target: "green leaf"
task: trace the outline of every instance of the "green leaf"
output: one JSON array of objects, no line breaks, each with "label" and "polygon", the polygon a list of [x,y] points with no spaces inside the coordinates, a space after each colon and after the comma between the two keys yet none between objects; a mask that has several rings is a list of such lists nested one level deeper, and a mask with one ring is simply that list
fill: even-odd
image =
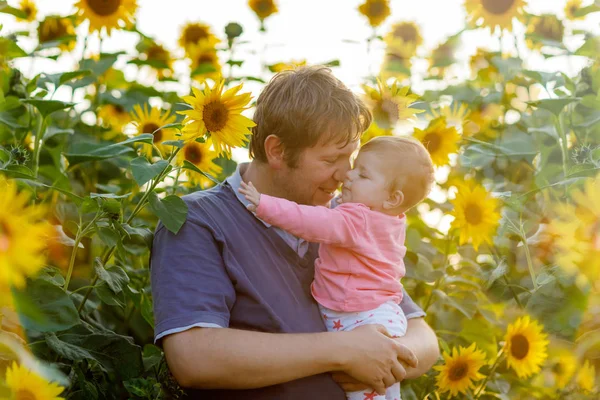
[{"label": "green leaf", "polygon": [[180,198],[174,195],[168,196],[160,200],[155,191],[151,191],[149,197],[149,206],[153,213],[158,217],[168,230],[177,235],[177,233],[186,220],[188,211],[187,204]]},{"label": "green leaf", "polygon": [[26,57],[27,53],[18,46],[15,41],[4,38],[0,38],[0,48],[3,48],[4,56],[9,59],[22,57]]},{"label": "green leaf", "polygon": [[112,247],[116,246],[119,241],[119,235],[112,229],[108,227],[99,227],[97,230],[98,235],[100,238],[107,246],[112,248]]},{"label": "green leaf", "polygon": [[179,148],[183,148],[183,147],[185,143],[183,140],[172,140],[170,141],[166,141],[162,142],[162,145],[171,146],[173,146]]},{"label": "green leaf", "polygon": [[588,38],[580,48],[576,50],[574,54],[576,55],[589,57],[589,58],[593,59],[597,58],[600,51],[600,37],[593,36]]},{"label": "green leaf", "polygon": [[[111,372],[115,372],[124,380],[130,379],[138,376],[143,373],[143,365],[141,349],[138,345],[134,344],[132,338],[121,336],[107,330],[102,332],[82,335],[80,334],[64,334],[56,336],[61,342],[68,344],[71,350],[77,348],[85,351],[90,355],[90,359],[96,360],[105,371]],[[71,356],[79,356],[79,353],[75,353]]]},{"label": "green leaf", "polygon": [[35,179],[33,171],[27,167],[23,165],[9,165],[9,166],[1,170],[4,174],[10,177],[14,178],[31,179]]},{"label": "green leaf", "polygon": [[62,357],[72,361],[90,360],[94,358],[90,352],[85,349],[80,347],[63,341],[58,338],[55,333],[50,333],[45,336],[45,340],[50,349],[54,351]]},{"label": "green leaf", "polygon": [[206,177],[212,181],[217,185],[221,183],[213,177],[206,173],[200,170],[200,169],[190,162],[186,160],[184,160],[183,168],[191,170],[199,173]]},{"label": "green leaf", "polygon": [[491,272],[486,284],[486,289],[489,289],[495,281],[506,275],[508,271],[508,265],[502,260]]},{"label": "green leaf", "polygon": [[536,101],[528,102],[526,103],[533,106],[548,110],[555,115],[558,116],[567,105],[581,100],[580,98],[559,98],[555,99],[544,99]]},{"label": "green leaf", "polygon": [[4,1],[0,2],[0,13],[2,13],[12,15],[18,18],[24,19],[27,17],[25,13],[21,10],[10,6],[5,2]]},{"label": "green leaf", "polygon": [[452,297],[448,295],[444,292],[438,289],[434,289],[433,293],[441,300],[442,304],[452,307],[459,311],[469,319],[473,318],[476,311],[474,308],[464,302],[461,303]]},{"label": "green leaf", "polygon": [[75,106],[75,103],[69,103],[56,100],[29,99],[28,99],[23,99],[22,102],[33,105],[40,113],[44,118],[49,115],[57,111],[61,110]]},{"label": "green leaf", "polygon": [[116,294],[111,290],[105,282],[102,283],[95,286],[95,292],[96,294],[102,302],[108,305],[113,306],[119,307],[124,310],[126,305],[125,299],[125,295],[123,292]]},{"label": "green leaf", "polygon": [[163,355],[161,350],[157,346],[150,344],[146,344],[143,349],[143,359],[145,370],[147,371],[159,365],[162,359]]},{"label": "green leaf", "polygon": [[481,319],[464,319],[462,322],[462,328],[459,335],[470,343],[476,343],[478,348],[484,351],[491,360],[497,355],[497,350],[498,346],[494,331],[491,326],[486,326],[485,320]]},{"label": "green leaf", "polygon": [[130,280],[128,275],[121,267],[117,266],[113,266],[109,269],[105,269],[99,257],[96,257],[94,264],[94,268],[97,275],[100,281],[106,283],[114,293],[120,293],[123,289],[128,284]]},{"label": "green leaf", "polygon": [[65,330],[79,323],[80,321],[78,313],[72,301],[66,293],[60,288],[44,280],[38,279],[29,282],[26,288],[21,291],[15,291],[15,300],[17,310],[20,316],[21,324],[27,329],[31,329],[40,332],[53,332]]},{"label": "green leaf", "polygon": [[131,147],[115,144],[106,146],[92,143],[74,143],[67,153],[63,155],[68,159],[70,167],[80,163],[91,161],[101,160],[120,156],[134,151]]},{"label": "green leaf", "polygon": [[63,135],[73,135],[75,130],[71,129],[60,128],[56,126],[50,126],[46,131],[43,137],[43,141],[44,143],[54,136]]},{"label": "green leaf", "polygon": [[152,179],[153,179],[161,173],[169,163],[165,160],[160,160],[153,164],[152,164],[144,157],[139,157],[132,160],[130,164],[133,176],[136,182],[140,187]]}]

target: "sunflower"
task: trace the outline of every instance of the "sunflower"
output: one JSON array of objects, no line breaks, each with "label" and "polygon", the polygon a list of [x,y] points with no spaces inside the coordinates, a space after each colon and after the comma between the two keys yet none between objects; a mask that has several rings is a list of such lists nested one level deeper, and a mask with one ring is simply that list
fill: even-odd
[{"label": "sunflower", "polygon": [[[177,155],[177,160],[179,165],[183,165],[184,161],[188,161],[204,172],[214,177],[218,176],[222,172],[222,168],[213,162],[219,156],[212,148],[210,141],[204,143],[200,143],[195,140],[192,140],[185,143],[185,145]],[[186,175],[188,176],[189,182],[192,186],[198,185],[205,189],[206,180],[211,181],[203,175],[191,170],[186,170]]]},{"label": "sunflower", "polygon": [[550,368],[550,373],[552,377],[554,387],[558,389],[565,388],[570,382],[575,373],[577,365],[577,359],[573,353],[573,352],[564,348],[560,348],[554,351],[553,357],[549,360]]},{"label": "sunflower", "polygon": [[480,368],[486,364],[485,355],[481,350],[476,349],[476,345],[474,342],[470,347],[466,348],[459,345],[459,349],[453,348],[452,354],[444,352],[443,356],[445,365],[435,366],[434,369],[441,372],[436,376],[437,385],[441,392],[450,392],[451,396],[457,396],[459,392],[465,395],[470,388],[475,388],[474,382],[482,379],[484,376],[478,372]]},{"label": "sunflower", "polygon": [[522,19],[523,15],[523,7],[527,4],[526,0],[465,0],[465,6],[469,21],[479,26],[488,27],[493,30],[498,27],[502,29],[512,30],[512,24],[513,18]]},{"label": "sunflower", "polygon": [[217,80],[221,75],[221,66],[218,55],[213,43],[207,40],[202,40],[196,44],[189,47],[187,56],[191,59],[191,73],[194,78],[198,80],[203,80],[207,78]]},{"label": "sunflower", "polygon": [[443,76],[447,67],[448,67],[456,62],[456,52],[459,43],[457,35],[449,38],[432,51],[429,61],[430,67],[430,74],[433,76]]},{"label": "sunflower", "polygon": [[464,103],[457,103],[455,102],[450,105],[443,105],[439,110],[433,109],[430,112],[433,119],[441,117],[444,117],[448,126],[455,127],[458,132],[462,132],[464,124],[465,124],[470,113],[468,106]]},{"label": "sunflower", "polygon": [[286,63],[282,62],[274,64],[269,66],[269,70],[272,72],[277,73],[287,70],[294,70],[300,67],[308,65],[305,59],[303,60],[293,60],[289,62]]},{"label": "sunflower", "polygon": [[361,146],[370,140],[375,137],[384,136],[392,136],[393,134],[391,129],[385,129],[381,128],[374,122],[372,122],[368,129],[363,133],[360,140],[361,140]]},{"label": "sunflower", "polygon": [[251,99],[251,93],[236,94],[243,88],[241,84],[229,89],[223,93],[224,85],[224,79],[214,84],[212,88],[206,85],[204,91],[192,87],[193,95],[183,97],[184,101],[190,105],[192,109],[179,112],[180,114],[185,115],[183,133],[183,140],[194,140],[199,137],[209,134],[216,151],[219,155],[224,154],[230,158],[231,152],[231,147],[239,147],[244,145],[248,140],[246,136],[251,134],[250,127],[256,126],[254,122],[240,113],[246,109]]},{"label": "sunflower", "polygon": [[26,277],[35,275],[45,264],[45,257],[43,253],[47,237],[51,234],[51,226],[42,220],[46,215],[46,208],[39,205],[28,205],[30,197],[26,191],[18,192],[16,184],[0,175],[0,220],[0,285],[13,286],[20,288],[24,286]]},{"label": "sunflower", "polygon": [[377,90],[363,84],[363,88],[366,94],[366,99],[371,108],[375,120],[379,126],[385,129],[391,128],[394,124],[400,120],[410,120],[415,118],[415,115],[424,111],[409,107],[416,102],[418,96],[414,94],[409,94],[410,87],[400,87],[396,81],[390,86],[377,79]]},{"label": "sunflower", "polygon": [[470,57],[470,65],[472,73],[472,79],[485,85],[495,84],[501,76],[498,69],[492,62],[493,57],[500,53],[495,53],[479,48],[478,48],[475,54]]},{"label": "sunflower", "polygon": [[413,137],[421,142],[427,149],[431,156],[432,162],[437,166],[445,165],[449,163],[449,155],[457,152],[459,147],[460,135],[455,127],[447,125],[446,118],[442,116],[431,121],[427,129],[422,130],[415,127]]},{"label": "sunflower", "polygon": [[578,12],[583,8],[582,5],[582,0],[568,0],[564,9],[564,12],[567,19],[572,20],[584,19],[586,15],[579,15]]},{"label": "sunflower", "polygon": [[74,6],[78,9],[76,13],[80,21],[89,20],[89,32],[101,32],[105,30],[109,36],[113,29],[118,29],[127,27],[134,23],[134,16],[137,9],[137,0],[79,0]]},{"label": "sunflower", "polygon": [[141,58],[148,63],[151,67],[155,69],[158,74],[159,79],[166,77],[170,77],[173,73],[173,59],[170,52],[162,45],[150,39],[141,44]]},{"label": "sunflower", "polygon": [[555,15],[548,14],[537,16],[533,16],[528,26],[526,35],[527,39],[526,42],[529,48],[533,50],[539,50],[548,42],[552,42],[561,43],[564,35],[564,24]]},{"label": "sunflower", "polygon": [[208,40],[213,46],[219,43],[219,39],[213,34],[210,26],[202,23],[188,23],[183,26],[180,37],[178,42],[181,47],[187,51],[190,46],[197,45],[200,41],[204,40]]},{"label": "sunflower", "polygon": [[583,190],[574,190],[571,203],[559,203],[554,207],[557,217],[551,220],[548,229],[550,234],[554,234],[555,258],[556,262],[562,269],[571,274],[581,273],[594,282],[600,275],[600,174],[594,179],[587,179],[584,186]]},{"label": "sunflower", "polygon": [[421,37],[419,28],[414,22],[402,22],[394,25],[384,38],[384,40],[387,46],[387,52],[393,54],[400,55],[406,58],[409,58],[416,54],[416,49],[422,44],[423,38]]},{"label": "sunflower", "polygon": [[505,113],[503,106],[493,103],[488,104],[484,103],[477,108],[471,111],[463,128],[463,134],[470,136],[481,134],[487,136],[485,137],[493,138],[497,135],[497,131],[494,128],[501,124]]},{"label": "sunflower", "polygon": [[66,51],[72,50],[75,46],[76,42],[74,25],[72,19],[58,16],[48,16],[38,24],[38,36],[40,45],[52,42],[59,42],[58,47]]},{"label": "sunflower", "polygon": [[411,67],[412,63],[410,58],[407,58],[400,54],[395,54],[387,52],[381,67],[380,75],[382,79],[387,81],[388,79],[392,78],[396,80],[402,80],[411,77]]},{"label": "sunflower", "polygon": [[504,348],[508,367],[512,367],[520,378],[526,378],[539,372],[547,356],[546,350],[548,345],[547,335],[542,332],[542,326],[535,321],[531,320],[529,316],[524,316],[508,326],[507,332],[505,338],[505,346]]},{"label": "sunflower", "polygon": [[590,365],[589,360],[586,360],[579,370],[576,379],[578,386],[585,392],[590,393],[595,390],[595,378],[596,374],[594,365]]},{"label": "sunflower", "polygon": [[364,4],[360,5],[358,9],[360,13],[367,17],[371,26],[375,28],[385,21],[391,13],[389,5],[389,0],[366,0]]},{"label": "sunflower", "polygon": [[6,370],[6,386],[10,389],[12,396],[8,399],[21,400],[59,400],[64,398],[58,396],[62,393],[64,389],[56,383],[51,383],[38,374],[22,365],[13,362],[12,366]]},{"label": "sunflower", "polygon": [[25,14],[25,18],[17,18],[20,20],[28,22],[32,22],[36,20],[38,10],[36,4],[31,0],[21,0],[19,7],[19,10],[23,12]]},{"label": "sunflower", "polygon": [[[142,107],[136,104],[134,107],[134,111],[131,115],[137,128],[137,134],[150,133],[154,134],[153,145],[157,147],[162,154],[169,151],[172,147],[162,145],[163,142],[176,139],[175,134],[173,129],[168,128],[158,129],[163,126],[175,122],[176,117],[168,112],[162,112],[158,107],[153,107],[149,110],[146,104]],[[143,151],[147,157],[152,157],[153,150],[153,146],[147,144],[143,144]]]},{"label": "sunflower", "polygon": [[460,245],[467,243],[470,240],[476,252],[481,243],[485,242],[491,245],[493,236],[499,224],[500,215],[497,210],[499,207],[499,201],[491,197],[484,187],[478,184],[470,182],[466,182],[458,186],[458,190],[455,199],[450,201],[455,210],[451,213],[455,218],[451,223],[451,227],[460,231],[459,241]]},{"label": "sunflower", "polygon": [[278,12],[278,8],[274,0],[249,0],[248,3],[249,6],[254,12],[260,20],[262,22],[268,17]]},{"label": "sunflower", "polygon": [[120,135],[124,126],[130,122],[130,115],[122,105],[116,104],[106,104],[101,106],[98,112],[98,117],[102,126],[111,129],[104,136],[105,140],[110,140]]}]

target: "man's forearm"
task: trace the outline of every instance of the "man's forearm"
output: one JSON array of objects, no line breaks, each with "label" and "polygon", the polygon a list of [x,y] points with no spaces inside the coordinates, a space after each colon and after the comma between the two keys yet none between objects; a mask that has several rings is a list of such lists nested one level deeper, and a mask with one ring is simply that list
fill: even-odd
[{"label": "man's forearm", "polygon": [[416,368],[406,367],[407,374],[405,379],[414,379],[419,377],[429,371],[439,358],[439,345],[435,333],[424,320],[423,318],[412,318],[408,320],[407,334],[397,340],[411,349],[418,359],[418,365]]},{"label": "man's forearm", "polygon": [[289,334],[276,334],[221,328],[195,328],[187,331],[167,336],[164,340],[164,348],[168,364],[175,377],[182,386],[193,388],[214,388],[247,389],[268,386],[338,369],[342,366],[334,351],[335,343],[331,333]]}]

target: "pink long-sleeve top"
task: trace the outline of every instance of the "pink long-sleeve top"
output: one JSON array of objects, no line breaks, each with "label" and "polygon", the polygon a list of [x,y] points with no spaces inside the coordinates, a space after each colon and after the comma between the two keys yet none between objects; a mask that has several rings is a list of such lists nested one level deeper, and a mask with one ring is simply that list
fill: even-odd
[{"label": "pink long-sleeve top", "polygon": [[319,256],[315,262],[315,277],[311,288],[313,297],[321,305],[336,311],[355,312],[373,309],[390,300],[400,303],[402,297],[402,285],[399,280],[405,275],[404,257],[406,252],[405,241],[405,216],[391,216],[369,209],[366,205],[355,203],[344,203],[333,209],[320,206],[303,206],[287,200],[262,194],[256,212],[258,217],[295,235],[308,241],[321,243],[319,250]]}]

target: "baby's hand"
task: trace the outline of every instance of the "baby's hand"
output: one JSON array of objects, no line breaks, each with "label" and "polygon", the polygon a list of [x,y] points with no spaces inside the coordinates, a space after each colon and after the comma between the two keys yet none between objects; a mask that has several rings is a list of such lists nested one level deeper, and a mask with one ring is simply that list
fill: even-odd
[{"label": "baby's hand", "polygon": [[253,203],[247,206],[248,210],[255,212],[259,204],[261,195],[254,186],[251,182],[246,183],[242,181],[241,186],[238,191],[243,194],[247,200]]}]

